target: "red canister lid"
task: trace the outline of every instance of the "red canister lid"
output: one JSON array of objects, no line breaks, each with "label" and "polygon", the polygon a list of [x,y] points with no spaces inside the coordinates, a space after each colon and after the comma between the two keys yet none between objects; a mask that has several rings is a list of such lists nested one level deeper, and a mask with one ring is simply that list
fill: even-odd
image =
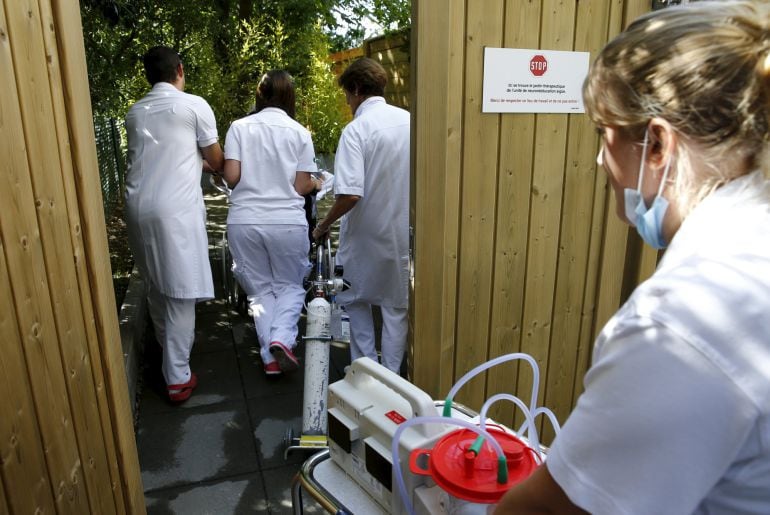
[{"label": "red canister lid", "polygon": [[[504,484],[498,483],[498,461],[496,452],[488,442],[484,443],[477,455],[470,449],[477,437],[476,433],[467,429],[458,430],[446,435],[436,444],[432,450],[420,449],[413,451],[410,457],[410,468],[413,473],[428,475],[446,492],[457,498],[476,503],[495,503],[514,485],[528,477],[538,467],[534,451],[513,434],[494,428],[485,428],[501,446],[506,457],[508,470],[508,481]],[[428,460],[427,469],[421,468],[418,463],[420,456],[426,456]]]}]

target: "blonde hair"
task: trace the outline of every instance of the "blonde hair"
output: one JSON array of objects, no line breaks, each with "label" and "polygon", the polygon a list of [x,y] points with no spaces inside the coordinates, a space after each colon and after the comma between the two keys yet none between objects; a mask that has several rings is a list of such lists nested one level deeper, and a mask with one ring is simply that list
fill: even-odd
[{"label": "blonde hair", "polygon": [[[667,120],[681,137],[674,164],[675,190],[683,216],[715,188],[758,167],[770,173],[770,156],[767,151],[770,134],[770,3],[765,0],[735,0],[731,1],[705,1],[663,9],[640,17],[605,47],[592,65],[583,88],[586,111],[596,125],[616,127],[640,141],[651,118],[658,117]],[[746,163],[746,167],[731,169],[718,166],[728,158]],[[711,166],[697,177],[691,163],[695,158]]]}]

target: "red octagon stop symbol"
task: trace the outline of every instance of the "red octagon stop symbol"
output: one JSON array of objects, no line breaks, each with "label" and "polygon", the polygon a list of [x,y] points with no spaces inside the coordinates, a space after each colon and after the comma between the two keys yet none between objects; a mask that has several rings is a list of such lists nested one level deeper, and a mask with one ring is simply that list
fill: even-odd
[{"label": "red octagon stop symbol", "polygon": [[541,76],[545,74],[547,70],[548,66],[548,62],[544,56],[539,54],[532,57],[530,61],[530,70],[533,75],[537,76]]}]

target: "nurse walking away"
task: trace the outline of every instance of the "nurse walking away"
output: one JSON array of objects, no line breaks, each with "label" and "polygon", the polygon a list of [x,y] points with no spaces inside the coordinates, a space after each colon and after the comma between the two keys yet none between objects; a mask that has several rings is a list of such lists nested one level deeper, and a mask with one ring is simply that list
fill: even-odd
[{"label": "nurse walking away", "polygon": [[170,48],[159,46],[150,49],[143,58],[146,77],[153,89],[129,109],[126,118],[128,153],[125,199],[129,242],[136,262],[147,284],[148,306],[158,340],[163,348],[163,373],[170,401],[180,402],[189,398],[197,384],[197,376],[190,371],[189,359],[194,340],[195,302],[215,297],[208,255],[208,241],[205,222],[206,215],[200,183],[204,157],[212,169],[222,170],[223,156],[219,143],[214,114],[208,104],[200,97],[184,93],[185,75],[180,56]]},{"label": "nurse walking away", "polygon": [[393,371],[399,372],[405,349],[407,332],[408,284],[408,243],[410,147],[410,116],[407,111],[387,104],[383,96],[387,79],[386,72],[380,64],[370,58],[360,58],[352,63],[338,79],[355,119],[343,130],[335,157],[334,191],[336,199],[324,220],[319,223],[313,234],[315,240],[322,238],[336,220],[342,216],[337,264],[343,264],[344,278],[351,283],[350,289],[337,295],[337,301],[345,307],[350,319],[351,345],[351,360],[364,356],[377,360],[372,305],[380,306],[383,320],[381,347],[383,365]]},{"label": "nurse walking away", "polygon": [[655,248],[668,247],[653,276],[638,287],[598,337],[583,394],[551,447],[546,463],[527,480],[511,489],[498,505],[495,514],[571,513],[660,515],[673,514],[770,514],[770,189],[770,4],[765,0],[694,3],[664,9],[641,17],[605,47],[590,69],[584,88],[586,111],[602,133],[601,163],[615,192],[618,216],[635,226],[642,238]]},{"label": "nurse walking away", "polygon": [[228,239],[233,257],[235,277],[246,292],[255,323],[265,374],[274,375],[297,370],[298,362],[293,352],[298,331],[297,324],[304,303],[305,293],[302,282],[309,267],[309,244],[304,195],[321,186],[320,181],[312,178],[311,173],[316,171],[314,148],[309,131],[295,121],[295,92],[292,77],[284,70],[272,70],[263,75],[257,88],[256,113],[233,122],[226,136],[224,178],[232,190],[227,222]]}]

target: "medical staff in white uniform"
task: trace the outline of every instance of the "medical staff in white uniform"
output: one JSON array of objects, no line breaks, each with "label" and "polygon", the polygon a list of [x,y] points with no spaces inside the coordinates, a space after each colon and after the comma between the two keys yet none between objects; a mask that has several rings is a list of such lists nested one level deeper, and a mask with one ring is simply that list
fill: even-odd
[{"label": "medical staff in white uniform", "polygon": [[366,356],[377,361],[372,306],[380,306],[383,322],[381,343],[382,365],[398,373],[403,359],[407,337],[409,228],[410,116],[407,111],[387,104],[383,97],[387,76],[382,66],[371,58],[360,58],[352,63],[338,79],[355,118],[343,130],[335,157],[334,187],[335,203],[313,233],[315,239],[321,239],[336,220],[342,217],[337,263],[342,265],[344,278],[351,284],[350,289],[339,294],[337,300],[345,307],[350,319],[351,345],[351,360]]},{"label": "medical staff in white uniform", "polygon": [[178,54],[170,48],[160,46],[150,49],[144,56],[145,74],[153,89],[129,109],[126,118],[128,152],[125,201],[129,242],[136,262],[147,284],[149,309],[157,337],[163,348],[163,373],[171,401],[180,402],[189,398],[197,383],[197,376],[190,371],[189,359],[194,340],[195,302],[214,297],[205,221],[206,215],[200,183],[204,157],[213,170],[222,170],[223,156],[219,143],[214,114],[204,99],[183,92],[185,84],[184,68]]},{"label": "medical staff in white uniform", "polygon": [[588,513],[599,515],[770,514],[770,168],[770,4],[765,0],[736,1],[702,2],[666,8],[641,17],[605,47],[592,66],[584,87],[585,109],[603,136],[599,159],[615,192],[618,216],[635,226],[644,241],[657,249],[667,248],[653,276],[640,285],[598,336],[583,394],[551,447],[546,462],[529,479],[511,489],[498,504],[495,514]]},{"label": "medical staff in white uniform", "polygon": [[233,122],[226,136],[224,178],[232,189],[227,222],[228,238],[233,259],[233,272],[241,287],[245,290],[254,320],[265,373],[270,376],[298,369],[298,361],[294,354],[298,329],[297,325],[304,301],[303,279],[309,267],[308,255],[309,251],[308,227],[304,207],[304,195],[321,186],[310,174],[316,171],[313,143],[309,131],[295,121],[295,92],[292,77],[284,70],[272,70],[263,75],[257,88],[256,113]]}]

